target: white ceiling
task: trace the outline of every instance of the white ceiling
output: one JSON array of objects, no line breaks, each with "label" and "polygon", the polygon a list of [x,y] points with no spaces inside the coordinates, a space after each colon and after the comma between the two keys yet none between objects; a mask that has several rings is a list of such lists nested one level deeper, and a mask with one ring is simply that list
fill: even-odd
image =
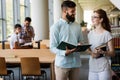
[{"label": "white ceiling", "polygon": [[120,0],[110,0],[110,2],[112,2],[120,11]]},{"label": "white ceiling", "polygon": [[105,10],[109,12],[110,11],[114,8],[114,7],[110,1],[108,0],[78,0],[78,2],[83,9],[84,10],[94,10],[100,8]]}]

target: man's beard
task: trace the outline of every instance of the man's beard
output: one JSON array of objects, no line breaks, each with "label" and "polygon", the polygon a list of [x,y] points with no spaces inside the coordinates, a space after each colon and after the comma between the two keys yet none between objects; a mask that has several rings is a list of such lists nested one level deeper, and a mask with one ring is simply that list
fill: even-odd
[{"label": "man's beard", "polygon": [[71,17],[74,15],[69,15],[67,12],[66,18],[67,18],[69,22],[74,22],[75,21],[75,17]]}]

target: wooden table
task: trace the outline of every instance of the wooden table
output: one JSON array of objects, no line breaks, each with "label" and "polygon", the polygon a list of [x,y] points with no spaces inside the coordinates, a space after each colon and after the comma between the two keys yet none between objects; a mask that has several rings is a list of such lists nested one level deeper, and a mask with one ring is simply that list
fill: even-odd
[{"label": "wooden table", "polygon": [[39,57],[40,63],[44,63],[42,64],[46,63],[50,64],[50,72],[51,80],[55,80],[54,69],[54,65],[55,55],[52,53],[51,53],[49,49],[13,49],[15,50],[7,49],[3,49],[5,50],[0,50],[0,57],[5,57],[7,63],[10,64],[20,64],[20,58],[23,57]]},{"label": "wooden table", "polygon": [[42,46],[42,44],[47,45],[45,46],[49,48],[50,46],[50,40],[49,39],[47,40],[46,38],[44,41],[43,39],[40,43]]}]

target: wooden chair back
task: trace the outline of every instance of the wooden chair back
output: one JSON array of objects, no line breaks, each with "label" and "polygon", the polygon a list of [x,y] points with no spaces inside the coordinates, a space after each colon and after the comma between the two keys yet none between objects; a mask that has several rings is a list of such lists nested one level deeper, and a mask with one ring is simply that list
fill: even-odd
[{"label": "wooden chair back", "polygon": [[0,57],[0,75],[7,75],[7,71],[5,59],[4,57]]},{"label": "wooden chair back", "polygon": [[21,59],[21,68],[22,72],[21,70],[23,76],[36,76],[41,75],[40,66],[39,58],[37,57],[24,57],[22,58]]}]

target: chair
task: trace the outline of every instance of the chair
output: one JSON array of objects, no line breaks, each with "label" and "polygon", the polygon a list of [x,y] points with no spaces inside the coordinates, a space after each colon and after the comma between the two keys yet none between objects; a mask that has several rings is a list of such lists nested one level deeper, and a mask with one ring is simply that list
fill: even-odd
[{"label": "chair", "polygon": [[5,42],[5,49],[10,49],[10,42]]},{"label": "chair", "polygon": [[40,49],[47,49],[49,48],[45,45],[47,44],[40,44]]},{"label": "chair", "polygon": [[0,43],[0,49],[2,49],[2,43]]},{"label": "chair", "polygon": [[48,40],[42,40],[40,43],[40,48],[43,49],[49,49],[49,47],[50,41]]},{"label": "chair", "polygon": [[40,78],[41,75],[44,79],[45,80],[47,79],[47,75],[45,71],[43,70],[41,70],[40,65],[39,58],[37,57],[22,57],[21,60],[21,66],[22,80],[23,80],[23,77],[26,76],[26,77],[33,76],[38,78],[39,80]]},{"label": "chair", "polygon": [[4,57],[0,57],[0,77],[4,77],[5,79],[5,76],[9,76],[9,80],[12,80],[11,75],[13,78],[13,80],[14,80],[14,72],[11,70],[7,70],[6,65],[5,58]]}]

